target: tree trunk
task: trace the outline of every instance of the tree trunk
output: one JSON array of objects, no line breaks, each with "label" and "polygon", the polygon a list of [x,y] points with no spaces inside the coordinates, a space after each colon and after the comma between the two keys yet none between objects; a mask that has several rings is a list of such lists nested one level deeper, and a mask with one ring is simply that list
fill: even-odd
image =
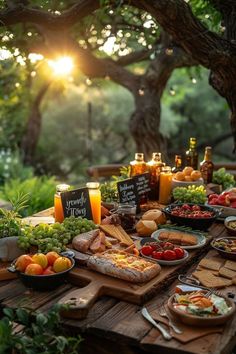
[{"label": "tree trunk", "polygon": [[165,140],[163,136],[160,132],[161,106],[160,102],[161,96],[159,93],[151,89],[147,86],[145,86],[145,90],[141,88],[135,97],[135,110],[132,114],[130,121],[130,131],[133,138],[136,144],[136,148],[137,152],[141,152],[145,154],[145,160],[149,160],[153,152],[161,152],[164,158],[167,158],[167,154]]},{"label": "tree trunk", "polygon": [[29,115],[29,117],[25,134],[22,140],[21,148],[23,155],[23,160],[25,164],[32,165],[34,161],[34,158],[36,149],[40,135],[41,129],[42,116],[40,110],[40,105],[52,81],[47,81],[41,88],[33,102]]}]

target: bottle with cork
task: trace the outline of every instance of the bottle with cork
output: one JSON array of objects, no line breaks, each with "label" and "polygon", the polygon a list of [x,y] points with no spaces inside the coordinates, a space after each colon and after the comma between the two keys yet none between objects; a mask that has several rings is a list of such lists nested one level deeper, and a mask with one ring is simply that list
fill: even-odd
[{"label": "bottle with cork", "polygon": [[189,148],[186,152],[186,166],[190,166],[191,167],[195,170],[199,169],[198,168],[198,153],[196,148],[197,144],[197,139],[193,137],[190,137],[189,144]]},{"label": "bottle with cork", "polygon": [[212,161],[212,148],[209,146],[208,145],[205,149],[204,159],[203,160],[200,164],[200,171],[205,184],[211,183],[212,181],[214,166],[213,162]]},{"label": "bottle with cork", "polygon": [[175,155],[175,165],[172,169],[172,173],[176,173],[181,171],[183,170],[182,163],[182,159],[181,155]]},{"label": "bottle with cork", "polygon": [[130,162],[130,177],[132,177],[139,174],[143,174],[143,173],[147,172],[147,166],[145,161],[144,160],[144,154],[142,153],[135,153],[135,160]]},{"label": "bottle with cork", "polygon": [[162,161],[161,153],[157,152],[155,152],[152,154],[152,158],[147,164],[148,171],[150,174],[150,186],[151,190],[149,193],[149,199],[151,200],[155,200],[157,201],[159,197],[159,190],[160,174],[162,170],[162,168],[165,164]]}]

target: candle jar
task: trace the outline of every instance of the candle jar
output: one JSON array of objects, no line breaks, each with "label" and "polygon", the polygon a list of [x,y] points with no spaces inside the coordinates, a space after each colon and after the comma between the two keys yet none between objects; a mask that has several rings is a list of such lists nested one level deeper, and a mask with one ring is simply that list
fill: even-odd
[{"label": "candle jar", "polygon": [[61,193],[64,192],[68,191],[70,187],[70,185],[64,184],[60,184],[56,186],[56,192],[54,196],[54,212],[55,222],[63,222],[64,218],[64,214],[63,209],[61,198]]},{"label": "candle jar", "polygon": [[92,212],[93,220],[95,224],[101,224],[101,193],[99,189],[99,183],[97,182],[88,182],[86,185],[86,186],[89,190],[89,195]]},{"label": "candle jar", "polygon": [[162,168],[162,172],[160,173],[160,177],[159,196],[159,203],[162,204],[168,204],[170,200],[171,195],[172,181],[172,176],[171,167],[167,166],[166,166]]},{"label": "candle jar", "polygon": [[117,210],[116,209],[116,214],[118,214],[121,222],[121,225],[126,231],[131,230],[129,231],[133,230],[135,225],[136,219],[135,220],[136,214],[136,205],[128,204],[119,204]]}]

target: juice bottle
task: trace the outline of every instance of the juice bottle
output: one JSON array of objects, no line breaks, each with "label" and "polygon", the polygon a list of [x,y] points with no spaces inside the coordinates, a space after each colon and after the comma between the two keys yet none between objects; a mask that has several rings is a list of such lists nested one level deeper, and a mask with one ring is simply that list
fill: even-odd
[{"label": "juice bottle", "polygon": [[148,171],[150,174],[150,186],[151,190],[149,194],[149,199],[151,200],[155,200],[157,201],[159,197],[159,189],[160,175],[162,168],[164,165],[164,164],[161,159],[161,153],[158,153],[156,152],[152,154],[152,160],[150,160],[147,164]]},{"label": "juice bottle", "polygon": [[197,142],[196,138],[191,137],[190,139],[189,146],[189,150],[186,151],[186,166],[190,166],[195,170],[199,169],[198,168],[198,154],[196,148]]},{"label": "juice bottle", "polygon": [[144,154],[142,153],[135,153],[135,160],[130,162],[130,177],[132,177],[139,174],[143,174],[143,173],[147,172],[147,168],[146,164],[144,160]]},{"label": "juice bottle", "polygon": [[170,202],[172,183],[172,176],[171,167],[167,166],[166,166],[162,168],[162,172],[160,173],[160,177],[159,196],[159,203],[164,204],[168,204],[169,200]]},{"label": "juice bottle", "polygon": [[55,222],[63,222],[64,218],[64,214],[62,204],[61,197],[61,193],[64,192],[68,191],[70,187],[70,185],[64,184],[60,184],[56,186],[56,192],[54,196],[54,212]]},{"label": "juice bottle", "polygon": [[101,193],[99,189],[99,183],[97,182],[88,182],[86,185],[86,186],[89,190],[89,195],[92,212],[93,220],[95,224],[101,224]]},{"label": "juice bottle", "polygon": [[212,181],[214,167],[214,165],[211,159],[212,159],[212,149],[209,145],[205,148],[205,152],[204,159],[200,164],[200,171],[201,173],[205,184],[213,182]]}]

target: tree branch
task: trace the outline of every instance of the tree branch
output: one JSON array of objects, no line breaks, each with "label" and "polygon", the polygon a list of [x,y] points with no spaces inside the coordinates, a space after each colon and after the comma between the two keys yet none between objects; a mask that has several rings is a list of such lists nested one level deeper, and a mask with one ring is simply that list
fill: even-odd
[{"label": "tree branch", "polygon": [[138,51],[132,52],[131,53],[124,56],[120,57],[116,60],[116,63],[121,66],[126,66],[135,63],[143,61],[149,59],[151,54],[153,53],[155,49],[154,48],[150,50],[146,49]]},{"label": "tree branch", "polygon": [[19,3],[14,6],[8,7],[7,9],[0,12],[0,26],[7,26],[12,25],[18,23],[23,23],[27,22],[42,25],[51,28],[57,29],[68,28],[81,19],[89,15],[99,7],[99,0],[78,0],[76,4],[72,6],[67,10],[66,10],[60,15],[55,14],[43,11],[42,10],[24,6],[22,3]]}]

